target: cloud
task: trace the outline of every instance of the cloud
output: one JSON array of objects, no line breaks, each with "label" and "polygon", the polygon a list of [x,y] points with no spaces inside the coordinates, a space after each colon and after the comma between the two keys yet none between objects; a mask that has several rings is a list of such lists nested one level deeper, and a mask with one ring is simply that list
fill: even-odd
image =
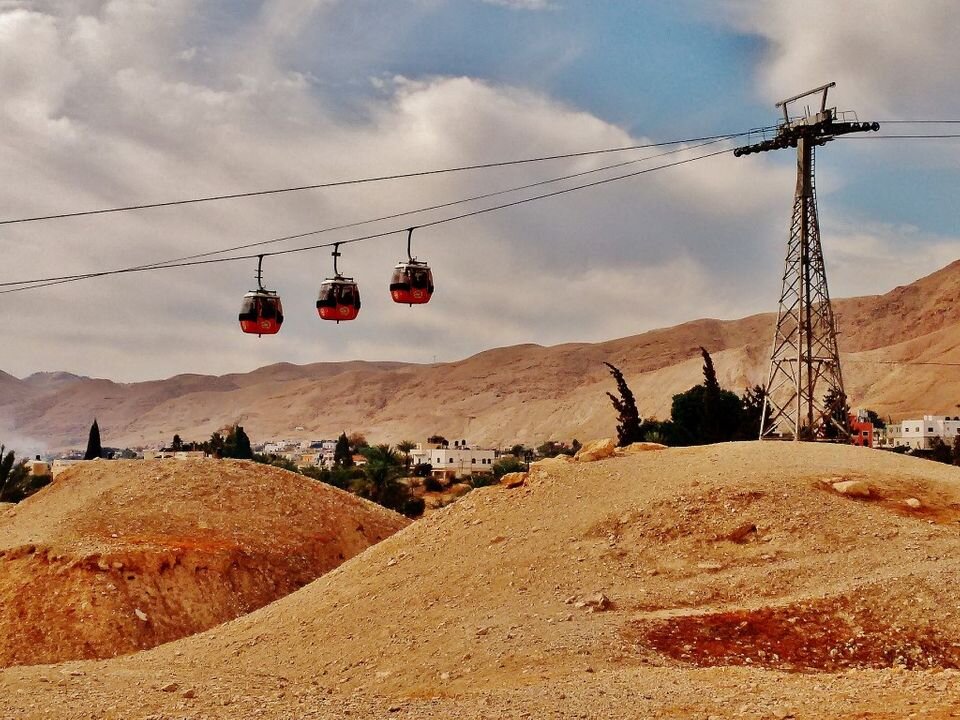
[{"label": "cloud", "polygon": [[[359,280],[365,304],[357,322],[339,325],[320,321],[313,306],[320,281],[332,271],[328,250],[265,259],[265,283],[283,296],[287,321],[278,337],[258,339],[240,334],[236,317],[241,296],[252,286],[255,260],[87,281],[2,297],[5,316],[17,319],[0,352],[0,367],[17,375],[56,368],[127,381],[190,372],[226,373],[279,361],[308,362],[349,359],[448,360],[507,343],[602,340],[702,316],[729,317],[771,309],[778,291],[793,182],[791,163],[765,157],[723,156],[415,232],[413,252],[433,265],[438,291],[431,304],[418,308],[394,305],[386,292],[390,269],[406,252],[404,234],[344,247],[341,268]],[[6,90],[0,116],[0,185],[5,213],[23,215],[285,186],[639,143],[646,140],[583,110],[530,90],[471,78],[378,74],[356,106],[345,111],[310,69],[335,32],[331,17],[338,3],[313,1],[237,4],[173,0],[163,3],[92,2],[10,5],[0,12],[0,82]],[[7,227],[2,280],[123,267],[347,223],[590,169],[643,154],[631,153],[135,213]],[[401,228],[496,203],[492,200],[306,239],[288,247]]]},{"label": "cloud", "polygon": [[[954,117],[960,105],[951,71],[960,63],[960,47],[953,40],[954,30],[960,22],[960,6],[951,0],[929,0],[919,3],[905,3],[894,0],[850,0],[840,3],[829,0],[808,0],[799,15],[797,3],[786,0],[769,0],[759,3],[748,0],[726,0],[721,11],[723,19],[739,30],[762,38],[766,45],[765,55],[757,66],[759,97],[780,99],[833,80],[839,84],[833,96],[839,102],[877,119],[928,116],[932,113]],[[709,4],[710,14],[716,17],[717,5]]]}]

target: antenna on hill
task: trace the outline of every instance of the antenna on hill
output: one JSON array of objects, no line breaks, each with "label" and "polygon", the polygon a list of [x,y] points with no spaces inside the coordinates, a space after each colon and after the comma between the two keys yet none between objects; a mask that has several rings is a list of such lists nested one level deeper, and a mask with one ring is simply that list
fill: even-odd
[{"label": "antenna on hill", "polygon": [[[783,117],[773,138],[735,149],[734,156],[797,147],[797,179],[777,323],[774,335],[767,389],[759,434],[760,439],[791,437],[798,441],[805,432],[816,438],[849,435],[846,418],[837,419],[837,405],[845,406],[846,402],[837,341],[837,326],[830,300],[822,251],[815,190],[815,146],[824,145],[836,136],[856,132],[879,130],[879,123],[858,122],[854,113],[827,108],[827,92],[836,84],[832,82],[776,103],[776,107],[782,109]],[[815,113],[805,104],[802,115],[790,116],[790,104],[819,94],[819,108]],[[838,402],[827,406],[827,396]],[[818,395],[818,385],[824,392]]]}]

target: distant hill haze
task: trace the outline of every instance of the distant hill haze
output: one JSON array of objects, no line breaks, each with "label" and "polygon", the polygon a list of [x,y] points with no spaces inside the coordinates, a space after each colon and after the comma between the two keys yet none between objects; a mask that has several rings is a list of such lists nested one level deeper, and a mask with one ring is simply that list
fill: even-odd
[{"label": "distant hill haze", "polygon": [[[37,438],[52,448],[82,447],[92,418],[97,416],[106,446],[154,445],[178,433],[186,440],[202,440],[224,425],[240,422],[254,441],[272,438],[335,438],[342,430],[364,432],[371,440],[393,442],[436,434],[496,445],[612,435],[616,417],[604,392],[615,387],[602,363],[606,360],[622,368],[644,416],[668,417],[672,396],[701,381],[700,345],[711,351],[722,385],[736,391],[765,382],[775,316],[770,313],[729,321],[704,319],[603,343],[575,343],[546,347],[531,344],[493,349],[456,362],[429,365],[362,361],[302,365],[280,363],[247,373],[221,376],[181,375],[164,380],[126,384],[59,373],[39,373],[22,380],[0,371],[0,426],[20,437]],[[960,415],[960,368],[933,364],[887,364],[878,361],[925,363],[960,362],[960,264],[960,260],[935,273],[882,295],[835,300],[846,387],[852,407],[868,407],[894,419],[926,413]]]}]

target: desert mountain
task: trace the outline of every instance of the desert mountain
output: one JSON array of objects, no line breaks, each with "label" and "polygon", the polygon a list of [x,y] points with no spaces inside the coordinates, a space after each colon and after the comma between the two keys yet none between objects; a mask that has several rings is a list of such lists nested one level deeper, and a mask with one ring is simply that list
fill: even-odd
[{"label": "desert mountain", "polygon": [[[92,417],[98,417],[106,445],[152,445],[177,433],[185,438],[202,440],[224,425],[240,420],[253,438],[334,437],[343,430],[366,432],[370,437],[394,442],[436,433],[494,444],[608,435],[614,419],[604,392],[613,386],[601,362],[610,361],[622,367],[645,415],[667,416],[672,395],[700,381],[699,345],[712,352],[722,384],[735,390],[765,382],[774,315],[764,314],[731,321],[701,320],[603,343],[553,346],[521,345],[490,350],[457,362],[430,365],[360,362],[272,365],[249,373],[221,376],[183,375],[160,381],[126,384],[59,374],[43,383],[0,377],[0,421],[19,435],[47,439],[51,447],[82,446]],[[882,295],[836,301],[845,379],[853,407],[868,407],[895,417],[929,412],[956,414],[956,400],[960,394],[960,370],[934,365],[897,365],[878,361],[960,361],[960,260],[927,277]]]},{"label": "desert mountain", "polygon": [[110,657],[141,650],[206,629],[260,607],[299,588],[408,524],[404,517],[332,487],[277,468],[240,461],[199,460],[195,461],[120,461],[84,463],[66,470],[54,483],[17,506],[0,507],[0,666]]},{"label": "desert mountain", "polygon": [[9,717],[601,718],[880,718],[915,717],[945,718],[960,707],[960,638],[954,585],[960,568],[960,469],[927,461],[852,447],[781,443],[736,443],[665,450],[583,464],[555,464],[536,470],[520,488],[487,487],[388,538],[302,589],[260,610],[197,636],[114,660],[47,667],[17,667],[0,672],[0,707]]}]

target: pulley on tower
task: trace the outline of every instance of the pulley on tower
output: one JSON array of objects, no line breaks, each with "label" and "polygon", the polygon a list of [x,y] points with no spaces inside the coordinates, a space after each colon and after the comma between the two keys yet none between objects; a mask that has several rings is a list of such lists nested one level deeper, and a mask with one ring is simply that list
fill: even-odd
[{"label": "pulley on tower", "polygon": [[[763,413],[759,433],[760,439],[793,437],[794,441],[806,437],[823,439],[848,436],[845,394],[838,350],[836,320],[831,306],[821,245],[814,176],[814,146],[824,145],[838,135],[879,130],[879,124],[846,119],[853,113],[838,113],[836,108],[827,108],[827,93],[836,83],[831,83],[777,102],[784,115],[773,138],[734,150],[735,157],[795,146],[798,156],[796,189],[777,322],[775,330]],[[802,115],[790,116],[790,106],[798,101],[819,94],[819,109],[815,111],[806,106]]]}]

